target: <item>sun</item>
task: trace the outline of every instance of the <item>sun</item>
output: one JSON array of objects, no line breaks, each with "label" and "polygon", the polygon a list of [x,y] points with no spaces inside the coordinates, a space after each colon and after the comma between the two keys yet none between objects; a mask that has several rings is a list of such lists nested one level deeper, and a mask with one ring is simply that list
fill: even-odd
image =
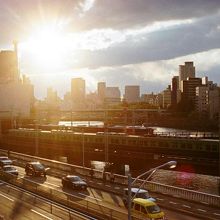
[{"label": "sun", "polygon": [[60,68],[65,65],[66,53],[66,47],[67,47],[65,39],[65,35],[60,32],[54,28],[50,27],[41,27],[41,28],[31,34],[31,35],[27,41],[24,45],[25,50],[28,51],[29,57],[32,63],[33,64],[38,66],[42,69],[55,69]]}]

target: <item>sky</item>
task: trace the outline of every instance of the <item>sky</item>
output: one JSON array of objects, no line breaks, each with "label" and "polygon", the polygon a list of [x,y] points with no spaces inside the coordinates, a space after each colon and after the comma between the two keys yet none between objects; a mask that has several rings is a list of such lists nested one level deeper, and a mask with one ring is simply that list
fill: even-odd
[{"label": "sky", "polygon": [[125,85],[140,85],[141,93],[161,92],[170,84],[173,76],[178,74],[178,66],[187,61],[194,61],[197,77],[207,76],[216,83],[220,84],[220,0],[117,0],[0,0],[0,49],[12,49],[13,40],[19,41],[19,59],[20,73],[28,76],[35,88],[35,97],[43,99],[46,95],[46,88],[53,87],[61,98],[71,88],[71,78],[80,77],[85,78],[87,92],[95,92],[98,81],[105,81],[107,86],[119,86],[123,95]]}]

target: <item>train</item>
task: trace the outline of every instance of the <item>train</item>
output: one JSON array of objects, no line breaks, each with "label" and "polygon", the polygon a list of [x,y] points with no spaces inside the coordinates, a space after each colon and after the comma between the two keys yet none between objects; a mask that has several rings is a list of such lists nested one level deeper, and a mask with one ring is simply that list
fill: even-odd
[{"label": "train", "polygon": [[163,154],[168,154],[185,155],[190,155],[194,154],[198,156],[203,157],[217,158],[219,150],[219,140],[211,139],[196,139],[192,138],[166,137],[155,136],[147,135],[141,136],[134,134],[130,134],[122,132],[116,132],[113,130],[107,132],[99,131],[95,133],[86,131],[58,130],[54,129],[49,131],[48,130],[34,129],[21,128],[19,129],[10,129],[7,135],[11,139],[20,139],[35,140],[36,136],[43,145],[44,142],[51,143],[59,143],[62,145],[67,145],[74,144],[75,146],[83,144],[89,148],[92,146],[98,147],[98,146],[102,147],[106,145],[106,141],[110,148],[118,149],[116,150],[121,151],[125,150],[132,152],[151,152]]},{"label": "train", "polygon": [[[122,126],[118,125],[112,126],[72,126],[51,125],[53,124],[43,125],[44,124],[40,125],[37,125],[37,128],[43,130],[47,131],[58,130],[66,130],[78,132],[92,133],[103,132],[113,132],[130,134],[137,135],[153,135],[154,133],[154,129],[149,127],[141,126]],[[20,127],[23,128],[36,129],[36,125],[34,124],[27,124],[29,125],[25,125],[25,127]]]}]

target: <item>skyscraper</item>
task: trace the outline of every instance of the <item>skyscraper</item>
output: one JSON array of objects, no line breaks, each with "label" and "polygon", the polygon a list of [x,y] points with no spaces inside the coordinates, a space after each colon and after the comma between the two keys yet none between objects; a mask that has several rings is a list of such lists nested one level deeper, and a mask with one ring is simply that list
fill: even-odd
[{"label": "skyscraper", "polygon": [[85,102],[85,80],[81,78],[73,78],[71,82],[71,96],[74,109],[75,108],[79,109],[84,108]]},{"label": "skyscraper", "polygon": [[103,102],[106,94],[106,83],[104,82],[98,82],[97,88],[99,100],[102,102]]},{"label": "skyscraper", "polygon": [[193,109],[194,109],[196,102],[196,87],[200,87],[202,84],[202,79],[200,78],[187,78],[187,80],[183,80],[182,83],[183,92],[182,93],[182,99],[191,103],[192,110]]},{"label": "skyscraper", "polygon": [[179,101],[178,98],[179,82],[179,76],[174,76],[172,79],[172,83],[171,98],[171,105],[176,105],[178,102]]},{"label": "skyscraper", "polygon": [[126,86],[125,87],[125,93],[124,95],[125,101],[129,103],[134,102],[138,102],[140,98],[140,86],[136,85],[128,85]]},{"label": "skyscraper", "polygon": [[195,68],[193,64],[193,62],[189,61],[190,62],[185,62],[185,65],[179,65],[179,83],[180,89],[183,93],[182,83],[180,83],[184,80],[187,80],[187,78],[195,78]]},{"label": "skyscraper", "polygon": [[0,51],[0,76],[1,82],[18,81],[20,77],[19,74],[18,66],[17,51],[17,44],[15,41],[14,46],[14,50],[8,50]]}]

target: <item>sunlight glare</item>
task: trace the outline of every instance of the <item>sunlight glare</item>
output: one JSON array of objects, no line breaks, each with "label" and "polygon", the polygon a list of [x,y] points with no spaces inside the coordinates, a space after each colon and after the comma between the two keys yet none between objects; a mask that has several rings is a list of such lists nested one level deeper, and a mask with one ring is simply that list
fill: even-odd
[{"label": "sunlight glare", "polygon": [[63,66],[65,61],[65,49],[68,45],[65,45],[65,37],[60,33],[52,28],[48,27],[50,28],[42,28],[31,35],[29,39],[25,44],[25,48],[29,53],[31,57],[31,61],[35,64],[40,65],[42,68],[47,69],[55,69]]}]

